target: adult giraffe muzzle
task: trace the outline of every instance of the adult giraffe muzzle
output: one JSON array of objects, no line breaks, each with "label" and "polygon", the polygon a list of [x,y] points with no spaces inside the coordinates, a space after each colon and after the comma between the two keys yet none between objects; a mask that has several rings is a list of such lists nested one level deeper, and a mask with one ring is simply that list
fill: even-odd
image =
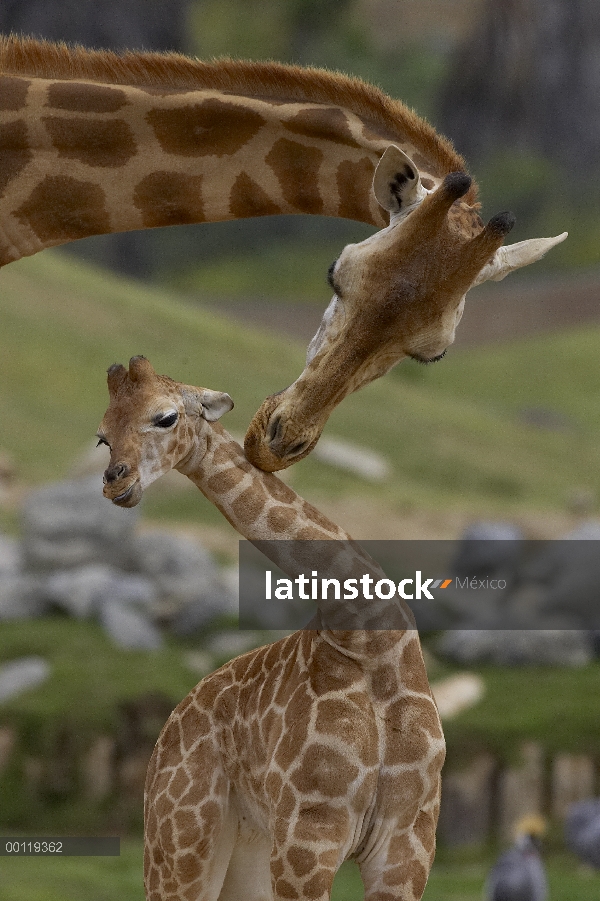
[{"label": "adult giraffe muzzle", "polygon": [[453,342],[468,290],[487,280],[500,280],[514,270],[540,259],[550,248],[567,238],[567,232],[553,238],[529,240],[503,247],[503,240],[515,223],[514,215],[505,211],[494,216],[485,226],[474,208],[461,201],[471,186],[471,178],[464,172],[449,173],[434,191],[424,188],[416,164],[393,144],[383,153],[373,179],[373,191],[379,204],[390,213],[390,225],[359,244],[347,245],[329,271],[329,281],[335,293],[325,313],[320,328],[308,347],[306,366],[299,378],[285,390],[267,397],[251,421],[244,442],[247,459],[266,472],[283,469],[303,458],[314,448],[331,412],[345,396],[386,373],[406,356],[425,363],[439,361]]}]

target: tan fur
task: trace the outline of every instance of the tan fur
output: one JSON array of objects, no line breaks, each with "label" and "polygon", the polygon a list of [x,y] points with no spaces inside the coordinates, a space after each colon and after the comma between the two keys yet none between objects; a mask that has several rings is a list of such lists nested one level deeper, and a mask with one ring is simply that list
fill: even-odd
[{"label": "tan fur", "polygon": [[332,321],[324,331],[314,357],[308,361],[303,373],[289,388],[266,399],[253,418],[245,436],[245,450],[249,460],[264,470],[275,471],[290,466],[312,451],[333,409],[350,393],[382,375],[406,356],[425,362],[438,358],[454,340],[455,329],[462,315],[465,295],[479,272],[503,242],[504,234],[493,227],[484,228],[480,218],[443,183],[401,222],[356,245],[348,245],[337,260],[333,275],[338,322]]},{"label": "tan fur", "polygon": [[[445,751],[439,718],[431,695],[416,630],[399,628],[376,631],[335,630],[322,621],[319,628],[304,631],[235,659],[202,681],[174,711],[160,736],[148,769],[145,798],[145,881],[147,901],[303,901],[327,901],[335,873],[344,859],[353,858],[359,863],[367,901],[417,901],[421,898],[435,851],[435,830],[439,807],[440,772]],[[223,397],[156,375],[147,361],[139,357],[109,371],[110,404],[98,432],[111,445],[111,463],[106,472],[105,496],[128,506],[138,501],[142,491],[135,489],[151,462],[154,477],[174,466],[188,476],[244,536],[254,539],[327,539],[316,547],[332,549],[330,564],[349,573],[382,572],[344,532],[275,477],[251,467],[232,438],[217,422],[207,421],[224,402]],[[301,554],[304,572],[316,565],[312,541],[278,541],[272,558],[293,576]],[[153,425],[158,414],[178,411],[178,421],[165,429]],[[408,610],[398,607],[396,613],[404,627],[411,622]],[[337,612],[323,604],[319,616],[325,621]]]},{"label": "tan fur", "polygon": [[[84,79],[103,84],[116,84],[177,90],[214,89],[231,93],[303,103],[333,104],[354,113],[372,127],[381,130],[381,137],[391,141],[411,141],[427,159],[431,159],[442,178],[447,172],[465,170],[465,161],[455,151],[450,142],[436,133],[428,123],[402,103],[389,97],[376,87],[341,73],[319,69],[285,65],[273,62],[255,62],[225,59],[208,62],[190,59],[179,54],[139,53],[118,54],[108,51],[93,51],[82,48],[10,36],[0,38],[0,73],[48,79]],[[476,188],[473,184],[467,201],[472,204],[476,199]]]}]

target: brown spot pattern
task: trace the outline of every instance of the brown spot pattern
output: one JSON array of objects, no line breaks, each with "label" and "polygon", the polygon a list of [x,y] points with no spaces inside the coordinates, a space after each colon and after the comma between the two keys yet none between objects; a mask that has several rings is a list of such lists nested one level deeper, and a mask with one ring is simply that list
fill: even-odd
[{"label": "brown spot pattern", "polygon": [[16,216],[31,227],[41,241],[59,243],[94,235],[111,232],[110,220],[105,204],[105,195],[101,187],[93,183],[82,181],[66,176],[46,176],[42,182],[36,186],[25,203],[15,212]]},{"label": "brown spot pattern", "polygon": [[261,485],[255,485],[250,487],[244,491],[233,501],[231,505],[234,516],[239,520],[254,520],[260,515],[266,503],[267,499],[266,495]]},{"label": "brown spot pattern", "polygon": [[429,684],[420,648],[417,640],[408,643],[405,647],[402,656],[402,663],[401,668],[403,684],[407,690],[428,695],[430,693]]},{"label": "brown spot pattern", "polygon": [[318,186],[319,172],[324,156],[322,151],[285,138],[281,138],[276,141],[265,159],[279,181],[284,198],[291,206],[303,213],[321,214],[323,209],[323,203]]},{"label": "brown spot pattern", "polygon": [[333,873],[329,870],[320,870],[309,880],[303,885],[303,891],[305,898],[312,899],[327,898],[333,881]]},{"label": "brown spot pattern", "polygon": [[331,521],[329,520],[314,507],[304,500],[302,509],[305,517],[325,529],[331,529],[332,525]]},{"label": "brown spot pattern", "polygon": [[26,124],[23,120],[19,120],[0,127],[0,196],[3,195],[9,183],[17,176],[33,157],[33,153],[29,147]]},{"label": "brown spot pattern", "polygon": [[5,111],[17,111],[25,107],[28,88],[31,82],[22,78],[6,76],[0,76],[0,110]]},{"label": "brown spot pattern", "polygon": [[384,665],[375,670],[372,676],[372,688],[374,696],[379,700],[389,700],[397,694],[398,690],[398,686],[395,668],[390,665]]},{"label": "brown spot pattern", "polygon": [[265,785],[266,793],[271,800],[276,802],[280,795],[283,783],[280,775],[276,771],[272,771],[266,776]]},{"label": "brown spot pattern", "polygon": [[125,90],[93,84],[72,82],[55,82],[49,85],[46,106],[52,108],[85,113],[115,113],[128,102]]},{"label": "brown spot pattern", "polygon": [[168,792],[171,797],[175,799],[179,799],[189,786],[189,779],[184,769],[179,769],[169,784]]},{"label": "brown spot pattern", "polygon": [[183,746],[186,751],[190,749],[194,743],[200,738],[205,731],[211,727],[207,717],[194,706],[190,706],[185,711],[181,717],[181,730]]},{"label": "brown spot pattern", "polygon": [[87,119],[55,117],[41,117],[54,146],[61,157],[76,160],[91,167],[112,168],[123,166],[137,153],[137,146],[130,128],[124,120],[94,121]]},{"label": "brown spot pattern", "polygon": [[364,138],[369,142],[380,142],[382,139],[395,144],[402,143],[405,138],[401,129],[399,121],[395,123],[394,132],[383,124],[378,124],[373,121],[369,124],[364,123],[362,127],[362,133]]},{"label": "brown spot pattern", "polygon": [[279,742],[274,759],[277,764],[283,771],[287,771],[297,758],[298,754],[298,737],[292,729],[283,733]]},{"label": "brown spot pattern", "polygon": [[231,190],[229,205],[231,215],[237,219],[263,216],[276,215],[282,212],[280,207],[273,201],[260,185],[251,178],[246,172],[242,172],[236,179]]},{"label": "brown spot pattern", "polygon": [[177,870],[176,872],[177,880],[184,884],[188,884],[198,878],[201,873],[201,865],[197,855],[191,852],[180,856],[177,860]]},{"label": "brown spot pattern", "polygon": [[245,473],[236,468],[230,468],[212,475],[206,484],[208,488],[218,494],[222,494],[226,493],[237,485],[245,478]]},{"label": "brown spot pattern", "polygon": [[375,167],[370,158],[365,157],[355,163],[349,160],[341,162],[337,168],[336,175],[337,187],[339,196],[338,217],[365,222],[373,222],[373,216],[370,206],[371,189]]},{"label": "brown spot pattern", "polygon": [[390,704],[386,713],[386,733],[388,737],[385,758],[386,764],[392,765],[400,763],[415,763],[423,759],[429,746],[429,736],[433,731],[434,737],[440,737],[439,729],[434,728],[434,723],[432,702],[420,698],[404,697]]},{"label": "brown spot pattern", "polygon": [[430,815],[424,811],[421,811],[416,818],[414,828],[414,833],[416,837],[421,843],[426,850],[430,849],[433,840],[435,836],[435,826]]},{"label": "brown spot pattern", "polygon": [[293,490],[278,479],[270,474],[265,474],[267,477],[265,482],[269,495],[275,500],[281,503],[287,503],[292,504],[296,501],[297,497],[296,493]]},{"label": "brown spot pattern", "polygon": [[306,109],[299,112],[287,122],[282,123],[285,129],[291,132],[313,138],[319,139],[352,147],[360,147],[351,132],[345,115],[340,108],[330,107],[332,108],[322,108]]},{"label": "brown spot pattern", "polygon": [[217,99],[209,99],[200,104],[195,104],[173,109],[158,109],[148,112],[147,117],[164,152],[185,156],[214,155],[218,157],[234,154],[256,134],[265,122],[264,117],[254,111],[235,103],[226,103]]},{"label": "brown spot pattern", "polygon": [[305,751],[301,764],[294,772],[291,778],[294,785],[302,793],[318,792],[331,798],[344,796],[347,792],[350,784],[357,778],[359,771],[357,767],[349,762],[344,755],[333,749],[321,744],[313,743]]},{"label": "brown spot pattern", "polygon": [[202,176],[192,176],[174,172],[158,171],[147,176],[138,183],[134,192],[134,205],[141,211],[144,225],[149,228],[171,225],[199,223],[205,220],[202,192]]},{"label": "brown spot pattern", "polygon": [[277,879],[276,886],[277,896],[281,898],[291,899],[295,899],[299,898],[298,892],[290,883],[283,879]]},{"label": "brown spot pattern", "polygon": [[295,512],[288,507],[279,505],[273,507],[268,511],[267,518],[268,529],[277,534],[285,532],[296,516]]},{"label": "brown spot pattern", "polygon": [[422,801],[424,790],[423,780],[418,772],[414,770],[407,770],[395,776],[384,775],[379,779],[377,791],[380,798],[385,799],[386,809],[396,811],[396,820],[398,828],[406,828],[411,825]]},{"label": "brown spot pattern", "polygon": [[271,871],[273,878],[278,879],[282,875],[285,870],[284,864],[281,858],[277,858],[271,861]]},{"label": "brown spot pattern", "polygon": [[317,858],[314,852],[308,849],[297,847],[292,847],[288,850],[287,857],[293,871],[296,876],[302,876],[306,875],[313,870],[317,862]]},{"label": "brown spot pattern", "polygon": [[319,656],[319,666],[310,669],[310,685],[315,695],[319,697],[332,691],[348,688],[350,684],[360,678],[360,669],[348,659],[340,659],[341,655],[332,648],[324,647]]},{"label": "brown spot pattern", "polygon": [[324,842],[328,844],[339,843],[346,835],[349,823],[349,814],[346,807],[339,807],[323,802],[315,803],[307,802],[301,805],[294,831],[294,834],[298,840],[314,843]]},{"label": "brown spot pattern", "polygon": [[194,844],[198,839],[198,826],[194,812],[189,809],[185,810],[176,810],[174,814],[174,820],[178,835],[178,842],[180,847],[189,847]]}]

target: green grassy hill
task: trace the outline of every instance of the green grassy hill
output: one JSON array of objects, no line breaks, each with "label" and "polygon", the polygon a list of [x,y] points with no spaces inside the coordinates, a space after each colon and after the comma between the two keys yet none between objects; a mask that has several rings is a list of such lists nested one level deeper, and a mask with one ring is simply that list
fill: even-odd
[{"label": "green grassy hill", "polygon": [[[587,327],[583,330],[509,345],[450,353],[444,362],[425,368],[405,361],[391,374],[345,400],[333,415],[325,432],[382,452],[392,463],[394,478],[377,486],[309,458],[293,468],[294,487],[309,497],[360,495],[389,510],[458,508],[490,514],[528,509],[561,511],[573,493],[584,490],[595,496],[600,488],[598,460],[600,368],[597,364],[600,328]],[[265,396],[290,384],[303,368],[304,348],[287,339],[270,336],[209,313],[175,295],[116,277],[51,251],[40,255],[8,266],[0,274],[0,446],[12,455],[24,481],[35,482],[64,477],[81,448],[92,438],[106,406],[105,369],[113,362],[126,362],[133,354],[144,353],[158,370],[188,383],[229,391],[237,405],[224,424],[240,434]],[[522,407],[547,407],[565,417],[566,428],[552,431],[529,425],[518,418]],[[193,500],[160,501],[156,513],[187,518],[219,518],[193,496]]]}]

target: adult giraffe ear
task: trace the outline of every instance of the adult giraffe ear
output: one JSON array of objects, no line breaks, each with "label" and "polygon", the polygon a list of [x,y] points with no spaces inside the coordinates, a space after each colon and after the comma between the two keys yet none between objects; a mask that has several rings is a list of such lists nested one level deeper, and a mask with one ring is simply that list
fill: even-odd
[{"label": "adult giraffe ear", "polygon": [[184,406],[187,415],[193,414],[201,416],[208,421],[216,421],[223,415],[232,409],[234,405],[233,401],[227,393],[214,391],[209,389],[193,389],[186,387],[182,391]]},{"label": "adult giraffe ear", "polygon": [[481,270],[470,287],[474,287],[488,280],[499,281],[506,277],[509,273],[539,260],[552,248],[566,239],[569,233],[565,232],[558,236],[550,238],[531,239],[498,248],[491,259]]},{"label": "adult giraffe ear", "polygon": [[381,157],[375,171],[373,181],[373,191],[378,202],[384,209],[390,212],[392,219],[402,218],[428,195],[421,182],[419,171],[411,159],[399,148],[391,144],[385,151]]}]

